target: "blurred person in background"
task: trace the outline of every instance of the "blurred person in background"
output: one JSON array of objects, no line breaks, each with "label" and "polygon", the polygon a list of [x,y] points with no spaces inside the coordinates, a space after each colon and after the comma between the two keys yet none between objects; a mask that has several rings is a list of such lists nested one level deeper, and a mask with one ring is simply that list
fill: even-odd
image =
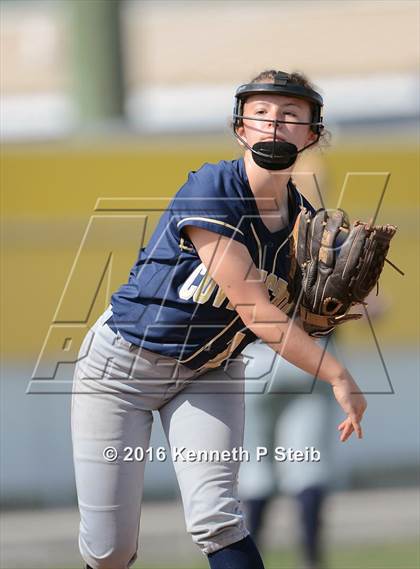
[{"label": "blurred person in background", "polygon": [[[244,437],[244,447],[253,451],[258,446],[267,448],[267,455],[257,462],[255,452],[251,452],[251,460],[243,463],[240,470],[239,491],[246,515],[247,527],[260,548],[264,530],[270,531],[265,522],[270,501],[280,492],[294,499],[298,515],[299,555],[304,569],[323,569],[326,565],[326,547],[322,529],[329,489],[333,479],[330,439],[333,397],[325,385],[283,359],[264,343],[258,341],[247,346],[243,352],[248,361],[245,373],[246,379],[257,380],[265,384],[264,391],[258,392],[247,391],[245,401],[246,407]],[[315,208],[326,207],[328,196],[328,177],[321,153],[310,152],[300,159],[293,177],[300,190]],[[316,449],[320,454],[320,461],[275,461],[275,447],[303,450],[307,447]],[[370,319],[380,318],[389,303],[372,292],[367,299]],[[325,348],[334,353],[335,342],[340,339],[337,329],[330,338],[320,341]],[[275,512],[280,517],[283,512]],[[322,196],[318,193],[322,187]]]},{"label": "blurred person in background", "polygon": [[[256,342],[242,352],[249,360],[246,370],[246,376],[269,382],[264,393],[247,393],[245,401],[246,406],[244,440],[244,447],[251,450],[251,460],[242,464],[239,481],[239,491],[246,515],[247,527],[260,548],[263,530],[271,531],[265,522],[267,507],[278,491],[295,499],[299,523],[299,556],[305,569],[319,569],[325,566],[322,543],[322,521],[326,497],[332,475],[329,445],[333,402],[329,392],[321,382],[314,383],[314,378],[306,374],[277,355],[265,344]],[[279,461],[275,457],[275,448],[303,451],[313,448],[319,455],[319,460],[291,461],[278,454]],[[256,462],[254,449],[259,446],[267,449],[267,455]],[[274,515],[283,516],[283,512],[276,510]]]},{"label": "blurred person in background", "polygon": [[[264,525],[268,504],[279,490],[285,494],[294,497],[298,512],[300,553],[305,569],[319,569],[323,566],[322,523],[325,501],[332,474],[328,436],[331,425],[331,393],[322,382],[314,382],[314,378],[289,363],[260,341],[247,346],[243,353],[248,359],[246,378],[266,382],[264,393],[246,393],[246,406],[244,440],[245,448],[254,450],[258,445],[267,448],[267,456],[256,462],[255,452],[251,452],[251,460],[241,466],[239,486],[240,496],[244,505],[248,529],[260,547],[263,529],[270,529]],[[315,208],[323,207],[326,200],[327,180],[324,163],[319,153],[311,152],[299,160],[293,178],[300,190]],[[312,447],[320,453],[321,461],[275,461],[274,454],[276,446],[303,450],[307,447]],[[330,341],[323,341],[324,346],[331,345]],[[318,188],[322,188],[322,197],[318,193]],[[276,512],[280,517],[283,512]]]}]

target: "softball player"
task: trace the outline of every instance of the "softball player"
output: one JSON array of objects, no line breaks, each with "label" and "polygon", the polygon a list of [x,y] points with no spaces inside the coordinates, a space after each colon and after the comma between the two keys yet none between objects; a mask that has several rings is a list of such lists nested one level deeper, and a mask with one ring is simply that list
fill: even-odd
[{"label": "softball player", "polygon": [[112,295],[110,308],[96,322],[82,343],[75,372],[72,406],[72,437],[80,517],[79,547],[87,566],[93,569],[126,569],[136,560],[145,460],[132,460],[132,449],[149,447],[153,409],[159,412],[170,448],[182,497],[187,529],[208,560],[211,569],[262,569],[263,563],[246,527],[237,494],[239,462],[234,452],[243,445],[245,360],[240,355],[245,346],[259,337],[291,363],[331,384],[335,397],[348,417],[339,426],[343,442],[354,432],[361,438],[360,421],[367,405],[350,373],[331,355],[326,353],[290,318],[293,308],[289,303],[286,286],[290,266],[289,247],[292,230],[301,205],[310,206],[289,179],[298,153],[318,142],[322,131],[322,99],[302,75],[268,71],[236,90],[232,130],[245,150],[243,159],[207,164],[190,176],[169,204],[147,246],[140,251],[127,283]]},{"label": "softball player", "polygon": [[[239,494],[246,516],[247,527],[255,542],[259,546],[268,504],[278,491],[294,498],[299,536],[298,547],[302,567],[314,569],[323,566],[323,542],[321,532],[326,494],[331,481],[331,460],[328,435],[332,422],[332,400],[327,384],[314,385],[314,379],[275,354],[266,344],[256,342],[245,348],[243,354],[248,360],[244,377],[257,377],[268,386],[263,393],[245,393],[246,416],[244,434],[244,448],[260,447],[268,451],[260,461],[253,453],[250,460],[241,465],[239,480]],[[298,449],[315,448],[321,457],[316,460],[298,461],[288,460],[284,461],[277,449]]]}]

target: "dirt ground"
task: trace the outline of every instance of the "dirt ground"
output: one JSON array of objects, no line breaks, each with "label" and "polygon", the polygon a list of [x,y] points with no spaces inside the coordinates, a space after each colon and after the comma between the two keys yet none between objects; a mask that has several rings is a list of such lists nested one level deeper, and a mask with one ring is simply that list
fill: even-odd
[{"label": "dirt ground", "polygon": [[[415,540],[419,534],[420,495],[418,489],[388,489],[377,491],[357,491],[337,493],[330,496],[324,522],[326,543],[331,547],[342,545],[382,543]],[[1,521],[1,569],[40,569],[81,568],[82,564],[77,545],[78,511],[74,509],[4,512]],[[143,507],[140,537],[139,557],[143,564],[164,567],[177,566],[202,561],[202,555],[193,544],[186,533],[181,504],[181,502],[146,502]],[[264,536],[264,544],[267,549],[289,547],[296,539],[296,514],[293,502],[290,498],[279,497],[271,503]]]}]

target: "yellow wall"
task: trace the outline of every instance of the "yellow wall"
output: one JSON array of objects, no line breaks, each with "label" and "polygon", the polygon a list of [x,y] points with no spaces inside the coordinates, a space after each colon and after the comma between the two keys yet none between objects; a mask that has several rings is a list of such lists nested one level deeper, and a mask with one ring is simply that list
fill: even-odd
[{"label": "yellow wall", "polygon": [[[187,171],[198,168],[204,161],[211,162],[236,157],[237,151],[233,146],[215,139],[199,140],[185,138],[180,142],[139,141],[108,144],[58,144],[30,146],[4,146],[2,157],[2,289],[1,306],[4,356],[35,358],[42,345],[68,278],[83,236],[92,214],[102,217],[109,216],[109,212],[93,212],[98,198],[151,198],[147,205],[162,207],[166,200],[152,200],[157,197],[170,198],[185,179]],[[395,223],[400,227],[388,256],[407,273],[404,279],[386,265],[381,282],[381,293],[388,310],[374,325],[380,343],[401,345],[415,342],[418,331],[418,172],[417,148],[401,146],[393,149],[343,148],[328,152],[325,157],[329,181],[328,206],[335,207],[347,172],[359,172],[350,177],[342,206],[354,217],[369,218],[375,209],[387,172],[390,178],[378,221]],[[124,280],[136,256],[139,240],[132,237],[140,233],[142,222],[139,211],[125,211],[118,214],[120,220],[114,229],[104,230],[102,234],[87,242],[79,260],[77,283],[70,287],[66,301],[66,314],[80,315],[81,310],[90,321],[107,301],[109,293]],[[114,251],[112,273],[99,297],[99,304],[90,313],[88,307],[95,284],[92,272],[102,270],[104,258],[109,251]],[[344,335],[350,342],[365,345],[371,341],[371,334],[366,323],[348,324]],[[150,213],[153,222],[158,214]],[[120,217],[129,216],[122,223]],[[124,202],[132,207],[135,202]]]}]

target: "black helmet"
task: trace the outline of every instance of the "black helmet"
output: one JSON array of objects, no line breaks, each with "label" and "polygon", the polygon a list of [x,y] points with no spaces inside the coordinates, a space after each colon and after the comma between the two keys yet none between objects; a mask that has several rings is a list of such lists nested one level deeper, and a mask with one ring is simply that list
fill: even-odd
[{"label": "black helmet", "polygon": [[[232,122],[234,135],[251,151],[255,162],[261,167],[272,170],[278,170],[290,167],[295,161],[299,152],[317,143],[324,127],[322,116],[323,100],[321,95],[313,89],[297,84],[291,80],[291,76],[287,73],[279,71],[275,74],[273,83],[251,83],[242,85],[237,88],[235,95],[235,103]],[[246,97],[260,93],[284,95],[303,99],[309,102],[313,110],[310,122],[299,122],[293,121],[294,124],[304,124],[309,125],[311,129],[317,136],[316,140],[298,151],[297,147],[290,143],[275,140],[277,125],[291,122],[243,116],[243,110]],[[275,128],[272,142],[258,142],[251,148],[242,137],[238,135],[237,128],[242,125],[244,118],[257,121],[274,122]]]}]

